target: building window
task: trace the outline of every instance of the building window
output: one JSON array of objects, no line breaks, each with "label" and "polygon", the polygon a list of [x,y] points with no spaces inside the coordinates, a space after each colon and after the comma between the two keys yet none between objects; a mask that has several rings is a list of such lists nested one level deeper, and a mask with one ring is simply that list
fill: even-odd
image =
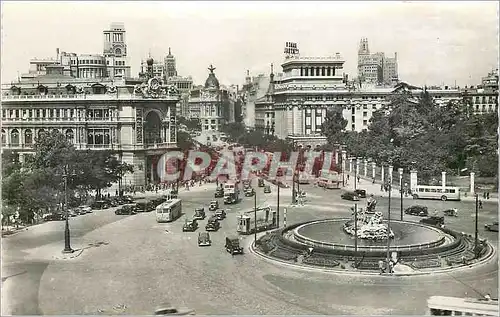
[{"label": "building window", "polygon": [[367,109],[368,107],[368,105],[364,104],[363,107],[363,109]]},{"label": "building window", "polygon": [[87,143],[91,145],[95,144],[94,143],[94,136],[92,132],[89,132],[88,134],[88,138]]},{"label": "building window", "polygon": [[1,144],[4,145],[6,144],[6,132],[3,128],[1,131]]},{"label": "building window", "polygon": [[355,106],[352,106],[351,109],[352,114],[355,114]]},{"label": "building window", "polygon": [[363,120],[363,125],[365,125],[365,127],[368,123],[368,121],[367,120]]},{"label": "building window", "polygon": [[7,112],[4,108],[2,111],[2,118],[5,119],[7,114]]},{"label": "building window", "polygon": [[15,146],[19,145],[19,133],[17,129],[13,129],[15,130],[12,130],[11,135],[11,144]]},{"label": "building window", "polygon": [[29,129],[28,128],[25,132],[25,139],[24,143],[27,144],[32,144],[33,142],[33,135],[31,130]]},{"label": "building window", "polygon": [[74,133],[72,129],[67,129],[65,133],[66,139],[71,143],[75,142],[74,141]]},{"label": "building window", "polygon": [[376,110],[377,108],[376,104],[373,104],[372,107],[373,110]]},{"label": "building window", "polygon": [[354,122],[351,126],[351,130],[354,131],[355,131],[355,126]]},{"label": "building window", "polygon": [[45,133],[46,132],[42,129],[41,128],[38,132],[38,138],[40,139],[44,137]]},{"label": "building window", "polygon": [[363,117],[367,117],[367,113],[365,110],[363,113]]}]

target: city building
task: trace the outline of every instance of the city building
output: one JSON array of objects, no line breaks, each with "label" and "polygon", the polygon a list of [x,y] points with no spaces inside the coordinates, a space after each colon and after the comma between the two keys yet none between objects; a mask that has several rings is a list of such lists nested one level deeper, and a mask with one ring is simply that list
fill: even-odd
[{"label": "city building", "polygon": [[[165,81],[167,81],[171,78],[175,77],[179,77],[176,68],[176,61],[175,57],[171,54],[171,48],[169,48],[168,55],[162,60],[155,59],[153,67],[153,72],[154,76]],[[146,64],[147,59],[141,61],[141,68],[140,75],[145,74],[148,67],[147,62]],[[152,57],[149,55],[148,59]]]},{"label": "city building", "polygon": [[247,69],[247,74],[245,79],[245,83],[242,87],[240,94],[242,106],[241,112],[245,126],[249,128],[255,128],[255,115],[256,113],[255,108],[255,104],[256,100],[263,97],[267,93],[270,79],[269,76],[265,76],[264,74],[259,74],[258,76],[250,77],[250,73]]},{"label": "city building", "polygon": [[360,42],[358,53],[358,78],[361,82],[388,86],[392,86],[396,84],[398,80],[398,72],[397,53],[395,53],[393,58],[386,57],[384,52],[370,53],[370,52],[367,38],[362,38]]},{"label": "city building", "polygon": [[499,97],[498,92],[498,82],[499,78],[498,69],[496,69],[487,74],[487,76],[483,77],[481,85],[475,86],[465,87],[462,93],[465,100],[471,105],[473,110],[475,114],[479,114],[491,112],[498,112],[498,101]]},{"label": "city building", "polygon": [[214,72],[216,68],[211,65],[208,69],[210,72],[204,86],[193,87],[190,93],[189,104],[189,118],[199,118],[201,123],[202,133],[207,135],[220,132],[222,127],[226,123],[235,122],[235,102],[237,99],[237,91],[229,87],[221,86]]},{"label": "city building", "polygon": [[190,93],[193,87],[193,80],[191,76],[184,77],[182,76],[171,76],[166,79],[167,85],[172,85],[176,87],[179,91],[181,95],[181,100],[179,106],[177,110],[177,115],[185,117],[189,117],[189,99]]},{"label": "city building", "polygon": [[62,52],[57,48],[55,58],[35,58],[30,61],[29,73],[20,75],[20,80],[30,80],[45,75],[50,75],[53,73],[62,73],[66,76],[77,78],[90,78],[94,79],[115,78],[127,78],[131,76],[130,67],[127,56],[126,33],[123,23],[112,23],[108,30],[103,31],[104,37],[103,54],[81,54]]},{"label": "city building", "polygon": [[171,54],[171,50],[169,47],[169,52],[167,56],[165,57],[164,61],[166,72],[166,77],[168,78],[178,76],[176,68],[176,61],[175,57]]},{"label": "city building", "polygon": [[134,173],[124,175],[122,183],[128,185],[141,185],[159,181],[156,171],[156,163],[162,154],[177,147],[176,108],[180,100],[179,91],[173,86],[166,86],[152,75],[154,61],[150,58],[148,76],[145,80],[119,79],[109,79],[99,80],[92,78],[76,78],[65,74],[61,67],[58,72],[43,75],[2,86],[2,149],[17,151],[22,161],[25,156],[33,153],[33,147],[38,137],[52,130],[56,130],[64,134],[78,150],[112,150],[120,160],[134,165]]}]

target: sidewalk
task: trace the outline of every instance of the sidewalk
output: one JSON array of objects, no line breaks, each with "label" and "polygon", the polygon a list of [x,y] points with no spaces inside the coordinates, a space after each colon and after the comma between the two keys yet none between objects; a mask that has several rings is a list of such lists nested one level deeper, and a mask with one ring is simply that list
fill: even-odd
[{"label": "sidewalk", "polygon": [[[362,176],[358,175],[360,178],[359,184],[356,180],[356,187],[359,189],[364,189],[367,191],[367,195],[373,194],[374,196],[383,197],[388,197],[389,195],[388,191],[381,191],[381,185],[380,180],[376,180],[374,184],[372,183],[372,179],[366,178]],[[494,203],[498,204],[498,193],[492,192],[490,195],[490,199],[484,199],[481,192],[479,198],[483,203]],[[345,173],[350,175],[349,180],[344,188],[354,190],[354,173]],[[469,193],[465,194],[466,193],[461,193],[461,201],[475,201],[475,197]],[[399,186],[392,186],[391,197],[400,197]],[[404,199],[413,199],[411,195],[406,196],[408,197],[403,196]],[[345,180],[347,181],[347,176],[345,176]]]}]

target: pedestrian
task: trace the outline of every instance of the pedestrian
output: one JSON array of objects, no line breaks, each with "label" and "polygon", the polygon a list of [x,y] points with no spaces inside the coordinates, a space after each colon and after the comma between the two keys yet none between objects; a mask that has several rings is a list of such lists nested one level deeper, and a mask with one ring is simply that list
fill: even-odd
[{"label": "pedestrian", "polygon": [[115,196],[118,196],[118,190],[115,190]]},{"label": "pedestrian", "polygon": [[375,184],[375,178],[372,178],[372,184]]},{"label": "pedestrian", "polygon": [[350,179],[350,175],[348,173],[347,175],[347,180],[349,180]]},{"label": "pedestrian", "polygon": [[483,207],[483,205],[482,200],[479,200],[479,209],[482,209]]},{"label": "pedestrian", "polygon": [[485,191],[483,194],[483,199],[486,199],[487,195],[487,194]]},{"label": "pedestrian", "polygon": [[489,201],[490,197],[490,192],[489,191],[485,194],[487,194],[486,196],[486,200],[487,198]]},{"label": "pedestrian", "polygon": [[384,263],[381,259],[380,261],[379,259],[378,264],[380,272],[380,274],[384,273]]},{"label": "pedestrian", "polygon": [[384,189],[384,185],[382,183],[380,186],[380,189],[383,193]]},{"label": "pedestrian", "polygon": [[360,176],[357,176],[357,180],[359,184],[360,181]]}]

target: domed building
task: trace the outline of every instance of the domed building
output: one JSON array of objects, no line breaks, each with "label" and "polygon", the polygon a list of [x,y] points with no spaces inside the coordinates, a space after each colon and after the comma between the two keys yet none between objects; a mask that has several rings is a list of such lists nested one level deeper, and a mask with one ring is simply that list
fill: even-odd
[{"label": "domed building", "polygon": [[206,142],[216,142],[218,138],[217,136],[223,124],[227,122],[234,122],[234,103],[231,99],[232,94],[229,90],[221,86],[214,72],[216,68],[211,65],[208,67],[209,73],[204,85],[192,90],[191,93],[189,103],[189,116],[192,118],[199,118],[201,125],[203,134],[208,136]]}]

